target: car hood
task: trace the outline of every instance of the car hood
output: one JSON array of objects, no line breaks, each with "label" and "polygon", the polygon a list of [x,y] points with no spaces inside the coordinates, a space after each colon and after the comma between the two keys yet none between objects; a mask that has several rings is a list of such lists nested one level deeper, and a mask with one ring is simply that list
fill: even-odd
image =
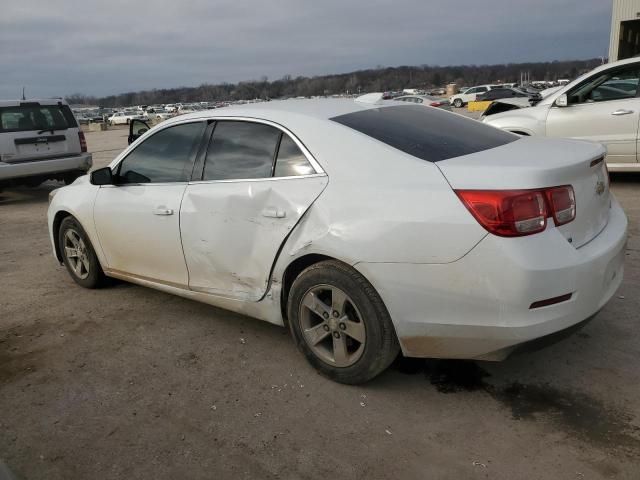
[{"label": "car hood", "polygon": [[497,105],[509,105],[513,107],[506,111],[502,111],[499,113],[490,113],[491,105],[484,113],[481,121],[502,128],[509,126],[518,126],[524,123],[529,124],[532,122],[537,124],[544,121],[548,111],[548,107],[538,105],[525,107],[504,102],[498,102]]}]

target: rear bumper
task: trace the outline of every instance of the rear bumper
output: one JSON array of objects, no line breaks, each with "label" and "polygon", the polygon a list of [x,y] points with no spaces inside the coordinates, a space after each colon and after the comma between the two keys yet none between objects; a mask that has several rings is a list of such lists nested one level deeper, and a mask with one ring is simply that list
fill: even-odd
[{"label": "rear bumper", "polygon": [[[404,355],[414,357],[502,360],[520,345],[567,329],[595,315],[613,295],[622,281],[628,219],[613,196],[609,221],[602,233],[577,250],[552,226],[540,234],[516,239],[488,235],[470,252],[458,261],[447,264],[391,264],[359,263],[355,267],[368,278],[380,294],[391,315]],[[562,303],[531,309],[531,303],[567,294],[572,297]]]},{"label": "rear bumper", "polygon": [[88,171],[92,165],[92,155],[89,153],[79,155],[43,160],[38,160],[20,163],[8,163],[0,162],[0,181],[5,180],[10,180],[24,177],[43,176],[72,171]]}]

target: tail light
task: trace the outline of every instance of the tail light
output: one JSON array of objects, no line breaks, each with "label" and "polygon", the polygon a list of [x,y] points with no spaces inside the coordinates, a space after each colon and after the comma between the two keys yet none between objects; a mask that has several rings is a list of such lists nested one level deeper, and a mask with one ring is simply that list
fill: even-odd
[{"label": "tail light", "polygon": [[572,186],[563,186],[548,189],[545,191],[548,203],[551,208],[554,220],[557,226],[563,225],[574,220],[576,211],[574,192]]},{"label": "tail light", "polygon": [[87,145],[85,136],[84,132],[80,131],[78,133],[80,145],[81,147],[81,152],[87,152]]},{"label": "tail light", "polygon": [[510,237],[523,236],[538,233],[546,229],[547,223],[547,218],[552,217],[557,226],[571,222],[575,217],[575,196],[571,186],[562,186],[545,189],[527,190],[456,190],[456,193],[469,211],[486,230],[498,236]]},{"label": "tail light", "polygon": [[429,106],[435,107],[439,107],[443,105],[443,102],[433,102],[429,104],[431,105]]}]

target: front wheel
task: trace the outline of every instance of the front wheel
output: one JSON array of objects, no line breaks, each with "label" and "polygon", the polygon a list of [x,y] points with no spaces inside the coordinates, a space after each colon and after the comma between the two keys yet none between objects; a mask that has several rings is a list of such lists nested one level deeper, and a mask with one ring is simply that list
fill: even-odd
[{"label": "front wheel", "polygon": [[393,362],[399,351],[399,346],[390,317],[380,297],[370,283],[354,269],[340,262],[331,260],[318,263],[307,268],[297,277],[291,288],[288,303],[288,316],[291,332],[298,347],[314,367],[323,374],[339,383],[354,384],[364,383],[380,374]]},{"label": "front wheel", "polygon": [[74,218],[70,216],[62,220],[58,233],[58,240],[64,264],[67,270],[75,282],[86,288],[96,288],[104,284],[106,279],[91,243],[79,222]]},{"label": "front wheel", "polygon": [[457,108],[462,108],[463,104],[462,100],[460,99],[455,99],[453,105]]}]

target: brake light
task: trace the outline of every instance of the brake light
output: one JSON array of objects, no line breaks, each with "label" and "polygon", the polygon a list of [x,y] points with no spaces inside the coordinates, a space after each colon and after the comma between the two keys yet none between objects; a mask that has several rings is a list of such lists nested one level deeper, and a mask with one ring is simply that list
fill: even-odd
[{"label": "brake light", "polygon": [[551,209],[556,226],[563,225],[570,222],[575,219],[576,208],[575,203],[575,197],[573,189],[571,186],[562,186],[548,189],[545,191],[549,205]]},{"label": "brake light", "polygon": [[523,236],[538,233],[546,229],[547,223],[547,218],[552,217],[557,226],[568,223],[575,218],[575,196],[571,186],[562,186],[545,189],[527,190],[456,190],[455,192],[470,212],[483,227],[489,232],[499,236],[510,237]]},{"label": "brake light", "polygon": [[81,152],[87,152],[87,146],[86,139],[84,133],[85,132],[79,131],[78,133],[80,145],[81,147]]},{"label": "brake light", "polygon": [[438,107],[444,104],[442,103],[444,102],[434,102],[430,103],[430,106],[434,107]]},{"label": "brake light", "polygon": [[484,190],[457,190],[456,192],[467,208],[481,225],[490,232],[500,236],[510,237],[527,235],[543,231],[546,227],[547,212],[544,197],[539,191],[515,190],[502,191]]}]

